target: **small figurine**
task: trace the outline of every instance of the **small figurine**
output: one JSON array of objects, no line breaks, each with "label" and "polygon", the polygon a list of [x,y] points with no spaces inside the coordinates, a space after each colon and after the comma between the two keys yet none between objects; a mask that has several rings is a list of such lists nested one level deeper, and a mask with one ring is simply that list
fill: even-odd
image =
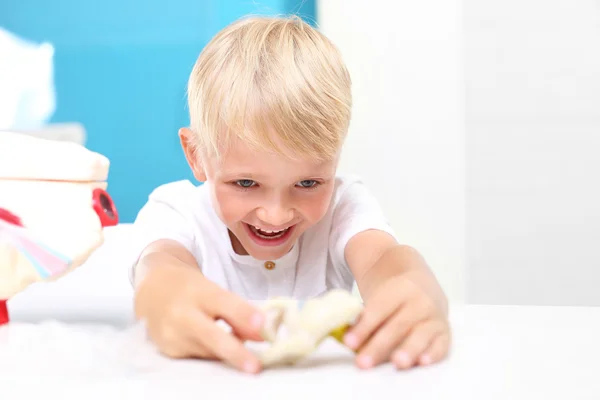
[{"label": "small figurine", "polygon": [[[310,354],[328,337],[332,337],[342,343],[345,332],[355,321],[363,309],[362,301],[357,297],[344,290],[334,289],[321,296],[304,302],[300,302],[293,299],[279,297],[268,300],[263,307],[267,315],[267,322],[263,330],[263,337],[271,345],[260,355],[263,365],[267,367],[284,364],[294,364]],[[280,327],[286,327],[285,334],[279,335]]]},{"label": "small figurine", "polygon": [[35,282],[56,280],[85,262],[89,257],[103,242],[103,228],[118,224],[118,214],[113,202],[106,191],[109,162],[105,156],[93,152],[78,144],[54,141],[8,132],[0,132],[0,325],[10,322],[6,301]]}]

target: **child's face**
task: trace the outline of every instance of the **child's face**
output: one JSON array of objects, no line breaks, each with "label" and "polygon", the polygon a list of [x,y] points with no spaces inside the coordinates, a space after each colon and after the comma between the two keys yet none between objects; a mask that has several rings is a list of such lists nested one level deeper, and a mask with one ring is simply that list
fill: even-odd
[{"label": "child's face", "polygon": [[238,141],[233,143],[227,152],[218,160],[214,158],[205,159],[202,165],[191,163],[197,179],[207,182],[210,186],[216,212],[229,229],[233,247],[237,254],[248,254],[259,260],[273,260],[281,257],[290,251],[294,244],[303,233],[322,218],[329,207],[334,187],[334,181],[337,164],[337,159],[326,162],[306,159],[302,160],[293,160],[281,155],[256,151]]}]

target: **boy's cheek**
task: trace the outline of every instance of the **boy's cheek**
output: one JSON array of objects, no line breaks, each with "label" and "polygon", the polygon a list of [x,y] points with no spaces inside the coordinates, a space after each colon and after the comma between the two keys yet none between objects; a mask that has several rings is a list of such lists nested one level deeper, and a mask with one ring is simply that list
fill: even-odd
[{"label": "boy's cheek", "polygon": [[217,214],[221,219],[225,223],[228,225],[239,222],[245,219],[253,211],[252,204],[246,199],[240,197],[238,193],[229,194],[227,190],[217,190],[213,203],[214,208]]}]

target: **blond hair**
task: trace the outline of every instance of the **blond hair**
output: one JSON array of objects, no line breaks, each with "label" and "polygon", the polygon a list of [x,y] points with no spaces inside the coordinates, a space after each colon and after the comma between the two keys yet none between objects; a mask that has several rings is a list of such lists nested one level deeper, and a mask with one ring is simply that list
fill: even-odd
[{"label": "blond hair", "polygon": [[219,156],[234,136],[255,148],[275,151],[283,155],[284,150],[275,143],[279,142],[296,155],[313,157],[319,159],[333,159],[340,149],[347,132],[351,113],[351,80],[339,51],[324,35],[298,17],[248,17],[232,23],[216,35],[202,51],[193,69],[188,84],[188,99],[191,128],[195,135],[197,149]]}]

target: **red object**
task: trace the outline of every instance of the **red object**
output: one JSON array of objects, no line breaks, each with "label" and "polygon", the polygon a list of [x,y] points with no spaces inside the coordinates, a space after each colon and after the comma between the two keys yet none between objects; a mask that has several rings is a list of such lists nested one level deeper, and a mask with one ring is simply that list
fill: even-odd
[{"label": "red object", "polygon": [[[105,190],[98,188],[93,191],[92,198],[92,205],[100,220],[102,227],[112,226],[117,225],[119,220],[116,208],[111,198]],[[23,226],[21,219],[6,209],[0,208],[0,219],[14,225]],[[9,315],[6,300],[0,300],[0,326],[9,323]]]},{"label": "red object", "polygon": [[103,227],[113,226],[117,225],[119,220],[118,213],[114,204],[114,203],[108,193],[102,189],[98,188],[93,191],[92,199],[93,203],[93,207],[97,214],[100,220],[102,228]]},{"label": "red object", "polygon": [[8,310],[6,302],[6,300],[0,300],[0,325],[3,325],[8,323],[9,321],[9,317]]},{"label": "red object", "polygon": [[3,220],[11,224],[19,226],[23,226],[20,218],[9,211],[3,208],[0,208],[0,220]]}]

